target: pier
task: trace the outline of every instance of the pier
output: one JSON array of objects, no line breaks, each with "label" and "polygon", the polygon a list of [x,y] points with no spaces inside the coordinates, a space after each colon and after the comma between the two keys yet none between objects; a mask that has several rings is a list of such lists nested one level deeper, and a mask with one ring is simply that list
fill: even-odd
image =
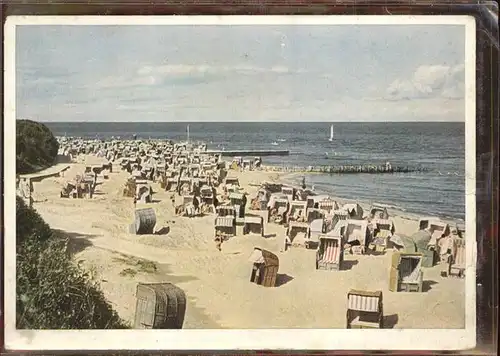
[{"label": "pier", "polygon": [[291,153],[287,150],[254,150],[250,149],[248,150],[207,150],[206,153],[209,154],[219,154],[225,157],[250,156],[254,157],[261,156],[259,157],[270,156],[287,156]]}]

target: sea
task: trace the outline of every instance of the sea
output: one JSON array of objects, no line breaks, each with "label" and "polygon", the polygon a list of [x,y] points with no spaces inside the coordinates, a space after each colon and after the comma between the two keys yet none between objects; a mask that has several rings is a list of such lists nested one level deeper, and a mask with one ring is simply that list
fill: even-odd
[{"label": "sea", "polygon": [[[376,203],[414,215],[436,216],[446,219],[465,220],[465,126],[464,122],[442,123],[413,122],[409,123],[345,123],[235,122],[192,122],[188,123],[140,122],[59,122],[46,124],[54,134],[92,138],[131,138],[134,134],[139,138],[186,140],[188,124],[190,140],[206,142],[209,149],[277,149],[290,151],[290,156],[263,157],[263,164],[287,166],[348,165],[373,164],[378,166],[389,162],[393,165],[425,168],[425,172],[385,174],[316,174],[306,175],[306,184],[314,187],[316,191],[330,194],[339,198],[356,200],[369,204]],[[329,139],[333,124],[333,140]],[[296,176],[297,182],[302,180],[302,176]]]}]

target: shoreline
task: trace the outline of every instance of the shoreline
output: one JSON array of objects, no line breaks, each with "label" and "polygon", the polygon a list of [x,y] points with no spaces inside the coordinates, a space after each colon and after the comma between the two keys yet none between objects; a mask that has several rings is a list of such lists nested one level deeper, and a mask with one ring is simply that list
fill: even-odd
[{"label": "shoreline", "polygon": [[[442,215],[424,214],[394,208],[395,204],[391,203],[379,203],[374,200],[374,203],[386,207],[390,217],[393,216],[398,216],[401,218],[414,221],[418,221],[423,216],[429,217],[430,216],[438,218],[452,226],[457,223],[463,223],[465,220]],[[357,203],[362,207],[365,212],[368,212],[372,204],[365,200],[352,199],[335,196],[326,190],[317,190],[316,193],[328,195],[333,199],[342,204],[349,203]],[[320,173],[306,173],[286,172],[282,172],[280,178],[280,182],[282,183],[296,186],[299,178],[304,176],[322,174]]]}]

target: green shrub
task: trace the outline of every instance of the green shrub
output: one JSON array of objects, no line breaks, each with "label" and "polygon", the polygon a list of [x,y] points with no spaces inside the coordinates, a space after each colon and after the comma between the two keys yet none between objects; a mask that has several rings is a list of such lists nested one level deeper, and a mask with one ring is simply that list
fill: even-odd
[{"label": "green shrub", "polygon": [[22,329],[123,329],[129,327],[115,312],[105,298],[98,285],[89,274],[71,260],[67,253],[67,241],[55,236],[47,225],[34,209],[27,206],[19,196],[16,203],[17,226],[16,230],[17,238],[17,277],[17,296],[16,300],[17,328]]},{"label": "green shrub", "polygon": [[59,145],[56,139],[50,130],[44,124],[29,120],[17,120],[16,125],[16,168],[18,174],[22,174],[31,173],[48,167],[54,163],[57,157]]}]

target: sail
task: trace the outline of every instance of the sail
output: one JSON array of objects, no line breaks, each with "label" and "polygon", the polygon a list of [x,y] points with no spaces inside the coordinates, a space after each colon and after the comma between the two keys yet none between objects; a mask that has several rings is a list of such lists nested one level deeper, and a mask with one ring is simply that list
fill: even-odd
[{"label": "sail", "polygon": [[330,130],[330,136],[329,141],[332,141],[333,139],[333,125],[331,125]]}]

